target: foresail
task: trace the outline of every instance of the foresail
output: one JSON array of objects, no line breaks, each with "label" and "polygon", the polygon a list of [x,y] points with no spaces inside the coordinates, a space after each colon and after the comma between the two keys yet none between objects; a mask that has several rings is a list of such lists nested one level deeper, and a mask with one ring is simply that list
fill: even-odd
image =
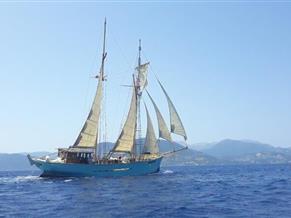
[{"label": "foresail", "polygon": [[136,68],[137,73],[138,71],[137,82],[137,86],[139,87],[139,91],[143,91],[143,90],[147,85],[148,81],[147,83],[147,78],[149,62],[144,64],[143,64],[137,67]]},{"label": "foresail", "polygon": [[84,125],[78,137],[73,146],[76,147],[95,147],[97,142],[98,132],[98,127],[101,108],[102,94],[103,84],[103,80],[99,77],[97,89],[93,103],[90,112]]},{"label": "foresail", "polygon": [[183,136],[185,140],[187,140],[187,136],[183,125],[181,120],[176,110],[174,105],[169,97],[167,93],[162,85],[158,79],[158,82],[162,89],[167,99],[169,110],[170,115],[171,131],[173,133]]},{"label": "foresail", "polygon": [[171,142],[172,141],[170,133],[167,127],[167,125],[160,111],[154,101],[150,94],[147,92],[148,95],[151,100],[152,103],[155,109],[156,114],[158,122],[159,132],[159,138],[162,138]]},{"label": "foresail", "polygon": [[143,153],[147,154],[148,153],[153,154],[157,154],[159,151],[157,144],[157,139],[155,135],[153,125],[147,108],[145,104],[145,106],[147,117],[147,129],[145,141],[143,152]]},{"label": "foresail", "polygon": [[132,152],[133,147],[135,142],[136,122],[137,110],[137,104],[136,89],[134,86],[133,91],[133,93],[131,101],[130,107],[127,118],[120,135],[113,149],[113,151],[118,152]]}]

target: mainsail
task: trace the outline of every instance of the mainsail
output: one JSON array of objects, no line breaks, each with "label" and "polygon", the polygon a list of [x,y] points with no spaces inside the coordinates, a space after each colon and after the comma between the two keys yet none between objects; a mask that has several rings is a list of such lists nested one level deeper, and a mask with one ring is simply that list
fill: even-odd
[{"label": "mainsail", "polygon": [[94,100],[89,114],[85,123],[84,124],[82,129],[78,137],[73,146],[76,147],[95,147],[97,142],[98,134],[98,127],[101,108],[102,94],[103,81],[101,76],[100,76],[98,81],[98,85]]},{"label": "mainsail", "polygon": [[102,57],[102,61],[100,70],[99,75],[95,77],[98,78],[98,84],[96,92],[93,103],[91,107],[91,109],[86,121],[73,146],[76,147],[97,147],[98,132],[99,120],[100,116],[101,108],[103,93],[104,70],[105,59],[107,54],[105,51],[106,26],[106,20],[105,18],[104,27],[103,49]]},{"label": "mainsail", "polygon": [[137,110],[137,102],[136,87],[133,87],[133,92],[129,111],[124,125],[120,135],[112,151],[115,152],[132,152],[135,141],[136,126]]},{"label": "mainsail", "polygon": [[155,135],[153,125],[147,108],[145,104],[145,106],[147,117],[147,129],[145,141],[143,152],[144,153],[157,154],[159,151],[157,144],[157,140]]},{"label": "mainsail", "polygon": [[168,95],[164,88],[159,80],[158,81],[158,82],[162,89],[167,99],[170,114],[171,132],[182,136],[183,136],[185,140],[187,140],[187,136],[185,130],[185,129],[179,116],[176,110],[174,105]]},{"label": "mainsail", "polygon": [[159,132],[159,138],[162,138],[171,142],[172,141],[170,133],[168,129],[165,121],[160,111],[154,101],[150,94],[147,91],[147,93],[149,97],[150,98],[155,110],[158,122]]}]

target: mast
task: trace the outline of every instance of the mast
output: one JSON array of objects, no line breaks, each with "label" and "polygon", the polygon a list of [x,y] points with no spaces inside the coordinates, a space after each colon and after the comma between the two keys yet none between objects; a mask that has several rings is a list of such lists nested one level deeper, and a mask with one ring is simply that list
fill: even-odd
[{"label": "mast", "polygon": [[98,146],[98,136],[100,136],[100,128],[99,124],[101,123],[100,121],[101,107],[103,95],[103,91],[104,71],[104,67],[106,55],[105,48],[106,26],[106,20],[105,18],[104,27],[104,39],[103,46],[102,61],[100,69],[99,74],[94,77],[98,79],[97,87],[95,95],[90,111],[82,128],[78,136],[73,145],[73,147],[88,148],[90,148],[94,150],[94,158],[96,161],[96,155]]},{"label": "mast", "polygon": [[[140,88],[140,81],[138,81],[137,88],[137,133],[138,143],[135,147],[135,155],[139,154],[138,153],[137,149],[137,145],[140,153],[141,151],[141,146],[142,142],[140,141],[141,139],[141,123],[140,106],[140,99],[142,94]],[[138,75],[140,75],[141,65],[141,39],[139,39],[139,45],[138,52],[139,50],[138,67]],[[138,76],[137,78],[139,78]]]},{"label": "mast", "polygon": [[[106,48],[106,19],[105,17],[104,26],[103,41],[103,45],[102,60],[101,67],[99,75],[101,78],[103,82],[104,80],[104,65],[106,57],[107,54],[105,50]],[[98,76],[97,77],[98,79]]]},{"label": "mast", "polygon": [[142,149],[141,148],[142,144],[140,140],[141,138],[141,130],[140,107],[140,99],[142,94],[142,90],[144,89],[147,84],[147,68],[150,63],[141,64],[141,41],[139,41],[139,53],[138,66],[135,68],[137,76],[135,78],[135,74],[133,74],[133,92],[131,100],[130,107],[128,112],[127,117],[120,134],[116,142],[114,147],[111,151],[106,157],[110,157],[114,152],[123,152],[131,154],[131,158],[137,158],[139,153]]},{"label": "mast", "polygon": [[[105,50],[106,48],[106,18],[105,16],[104,24],[103,41],[102,58],[101,66],[100,71],[98,76],[97,74],[96,78],[99,78],[99,80],[102,84],[105,79],[104,77],[104,73],[105,61],[107,54]],[[94,147],[94,159],[97,160],[97,154],[96,156],[97,150],[98,141],[98,137],[97,135],[96,140]],[[100,149],[102,148],[99,148],[99,151],[101,151]],[[101,152],[97,152],[100,153],[101,155]],[[101,135],[100,133],[99,135]]]}]

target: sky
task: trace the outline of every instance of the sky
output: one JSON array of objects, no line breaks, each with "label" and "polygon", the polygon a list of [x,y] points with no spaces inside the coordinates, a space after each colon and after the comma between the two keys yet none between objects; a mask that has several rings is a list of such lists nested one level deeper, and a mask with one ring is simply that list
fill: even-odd
[{"label": "sky", "polygon": [[[0,97],[1,101],[0,114],[0,152],[52,151],[58,147],[66,147],[73,144],[89,111],[96,88],[97,81],[91,77],[98,73],[101,59],[103,20],[107,17],[107,58],[105,68],[107,77],[103,121],[106,119],[106,135],[103,130],[103,139],[114,142],[117,138],[129,106],[130,89],[123,86],[131,83],[138,56],[138,39],[142,39],[142,62],[150,61],[149,80],[148,90],[152,95],[169,125],[169,116],[166,100],[155,79],[155,73],[166,88],[180,115],[186,129],[189,143],[212,142],[227,138],[236,139],[249,139],[284,147],[291,147],[291,2],[283,1],[277,2],[273,1],[241,2],[232,1],[157,2],[77,2],[64,1],[12,2],[0,2]],[[154,109],[145,95],[144,100],[151,111],[152,119],[156,125]],[[176,140],[183,140],[177,136]]]}]

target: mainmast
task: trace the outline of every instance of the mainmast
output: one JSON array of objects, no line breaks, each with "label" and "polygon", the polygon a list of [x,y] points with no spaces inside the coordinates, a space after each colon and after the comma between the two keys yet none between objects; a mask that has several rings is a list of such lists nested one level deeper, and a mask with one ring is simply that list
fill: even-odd
[{"label": "mainmast", "polygon": [[141,62],[140,51],[141,53],[141,42],[139,42],[139,61],[138,65],[136,69],[137,76],[133,75],[133,91],[129,110],[127,116],[127,118],[124,124],[120,134],[113,148],[107,157],[110,157],[113,153],[118,152],[122,152],[129,153],[132,158],[137,158],[138,154],[141,150],[140,145],[141,147],[141,141],[140,143],[141,138],[140,109],[140,99],[142,91],[146,84],[146,71],[148,63],[142,65]]},{"label": "mainmast", "polygon": [[[136,157],[139,151],[140,154],[141,150],[142,143],[141,141],[142,135],[141,122],[140,105],[141,94],[142,95],[140,84],[140,81],[137,81],[137,143],[135,147],[135,153]],[[139,45],[138,49],[139,53],[138,62],[138,77],[137,75],[138,80],[140,79],[139,77],[141,69],[141,39],[139,39]]]}]

